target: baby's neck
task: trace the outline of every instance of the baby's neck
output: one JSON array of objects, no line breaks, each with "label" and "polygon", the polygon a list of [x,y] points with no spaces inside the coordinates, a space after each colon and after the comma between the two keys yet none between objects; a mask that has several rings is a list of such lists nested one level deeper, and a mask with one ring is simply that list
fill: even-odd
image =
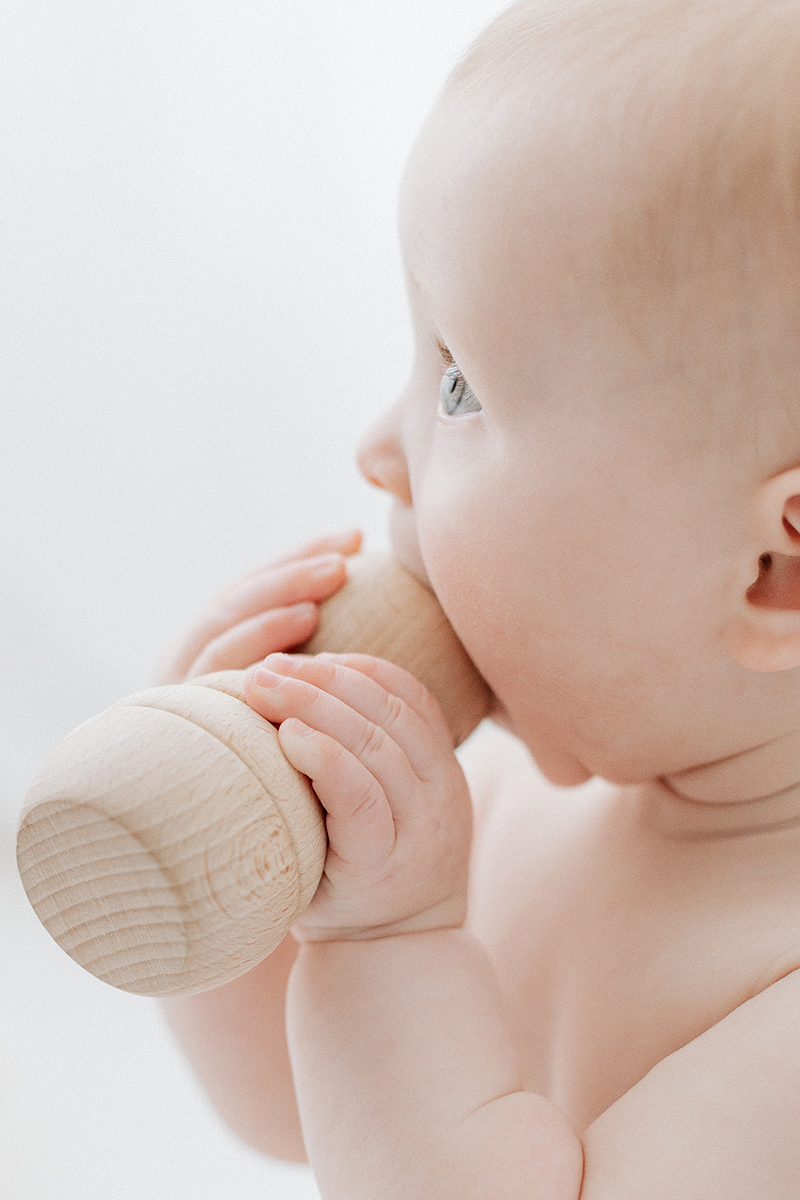
[{"label": "baby's neck", "polygon": [[718,761],[662,778],[646,789],[648,807],[660,826],[683,831],[689,836],[728,836],[800,824],[800,729]]}]

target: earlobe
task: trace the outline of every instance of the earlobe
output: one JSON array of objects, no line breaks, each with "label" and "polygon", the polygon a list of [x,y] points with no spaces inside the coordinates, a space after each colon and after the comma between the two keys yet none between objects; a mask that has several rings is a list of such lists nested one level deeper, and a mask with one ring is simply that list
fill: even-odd
[{"label": "earlobe", "polygon": [[750,582],[744,582],[737,603],[738,610],[723,629],[723,640],[732,658],[750,670],[768,672],[790,669],[800,666],[800,468],[792,468],[766,481],[758,491],[753,546],[758,548],[752,559]]}]

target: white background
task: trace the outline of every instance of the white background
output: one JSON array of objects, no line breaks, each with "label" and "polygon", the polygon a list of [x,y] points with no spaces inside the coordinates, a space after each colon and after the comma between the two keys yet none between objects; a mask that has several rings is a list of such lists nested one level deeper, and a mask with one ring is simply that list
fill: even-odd
[{"label": "white background", "polygon": [[2,666],[0,684],[0,1194],[10,1200],[305,1198],[317,1195],[307,1171],[280,1166],[244,1148],[218,1122],[165,1033],[156,1003],[116,992],[82,972],[50,941],[27,906],[13,866],[13,824],[28,782],[53,745],[78,722],[149,682],[158,651],[223,583],[270,556],[324,531],[360,524],[373,547],[383,544],[386,502],[358,479],[351,456],[361,430],[393,398],[410,364],[410,341],[394,232],[396,196],[403,162],[416,130],[448,71],[474,34],[503,6],[495,0],[126,0],[6,0],[0,13],[0,473]]}]

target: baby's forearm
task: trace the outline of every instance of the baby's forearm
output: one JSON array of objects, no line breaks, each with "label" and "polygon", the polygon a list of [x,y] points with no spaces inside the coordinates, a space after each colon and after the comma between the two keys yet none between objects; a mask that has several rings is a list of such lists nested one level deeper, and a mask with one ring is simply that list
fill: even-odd
[{"label": "baby's forearm", "polygon": [[567,1118],[545,1099],[524,1090],[491,971],[479,944],[460,930],[441,930],[369,941],[312,943],[302,946],[289,983],[288,1012],[289,1040],[306,1142],[324,1200],[468,1200],[492,1196],[492,1200],[577,1200],[581,1188],[582,1154],[580,1142]]},{"label": "baby's forearm", "polygon": [[164,1002],[167,1018],[198,1078],[227,1124],[246,1142],[271,1157],[304,1162],[305,1156],[285,1038],[285,985],[296,951],[295,941],[290,936],[263,963],[245,975],[221,987],[197,995],[173,998]]}]

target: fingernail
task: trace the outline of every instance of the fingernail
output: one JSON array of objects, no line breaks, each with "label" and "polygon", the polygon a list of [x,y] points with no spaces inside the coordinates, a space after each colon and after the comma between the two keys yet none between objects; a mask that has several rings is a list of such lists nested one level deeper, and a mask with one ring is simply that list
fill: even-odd
[{"label": "fingernail", "polygon": [[340,531],[332,535],[330,540],[342,544],[349,544],[353,539],[361,537],[361,530],[356,527]]},{"label": "fingernail", "polygon": [[285,681],[284,677],[262,667],[256,670],[252,677],[252,681],[255,686],[266,690],[277,686]]},{"label": "fingernail", "polygon": [[[290,718],[289,723],[291,731],[302,737],[308,737],[313,735],[315,731],[297,718]],[[285,726],[286,722],[283,723]]]},{"label": "fingernail", "polygon": [[291,606],[292,613],[299,619],[305,620],[314,615],[317,607],[313,602],[302,602]]},{"label": "fingernail", "polygon": [[267,663],[277,666],[291,667],[294,660],[294,656],[280,651],[269,653],[265,658],[264,663],[265,667]]},{"label": "fingernail", "polygon": [[343,561],[342,554],[333,553],[321,557],[315,561],[314,565],[309,572],[310,577],[315,579],[327,577],[332,574],[337,570],[341,568]]}]

